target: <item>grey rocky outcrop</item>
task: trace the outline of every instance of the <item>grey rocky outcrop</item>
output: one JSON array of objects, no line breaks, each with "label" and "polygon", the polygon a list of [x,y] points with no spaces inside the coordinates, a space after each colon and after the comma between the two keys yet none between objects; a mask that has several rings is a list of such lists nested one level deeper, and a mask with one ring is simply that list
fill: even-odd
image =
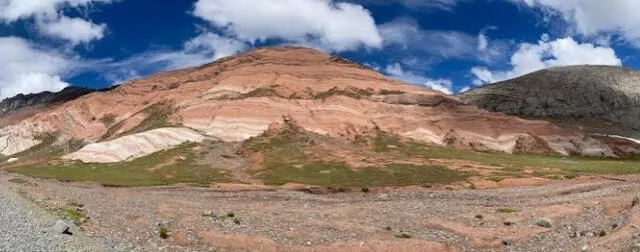
[{"label": "grey rocky outcrop", "polygon": [[496,112],[501,112],[512,115],[545,119],[552,118],[567,119],[565,118],[583,119],[595,124],[599,122],[603,125],[598,128],[616,128],[616,132],[626,132],[628,137],[640,137],[640,72],[627,68],[611,66],[583,66],[558,67],[542,70],[513,79],[473,89],[457,96],[465,102]]}]

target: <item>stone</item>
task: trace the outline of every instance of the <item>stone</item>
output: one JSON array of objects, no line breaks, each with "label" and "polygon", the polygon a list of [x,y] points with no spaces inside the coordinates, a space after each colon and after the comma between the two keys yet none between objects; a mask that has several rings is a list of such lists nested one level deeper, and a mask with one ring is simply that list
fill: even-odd
[{"label": "stone", "polygon": [[551,228],[552,226],[552,220],[548,218],[540,218],[536,223],[538,226],[546,228]]},{"label": "stone", "polygon": [[590,251],[590,247],[588,245],[584,245],[581,249],[582,252],[586,252]]},{"label": "stone", "polygon": [[636,243],[632,244],[630,248],[630,252],[640,252],[640,243]]},{"label": "stone", "polygon": [[503,245],[508,246],[513,244],[513,240],[510,238],[504,238],[502,241]]},{"label": "stone", "polygon": [[61,234],[72,235],[72,234],[70,231],[71,226],[65,222],[61,220],[58,220],[54,226],[54,230],[57,234]]}]

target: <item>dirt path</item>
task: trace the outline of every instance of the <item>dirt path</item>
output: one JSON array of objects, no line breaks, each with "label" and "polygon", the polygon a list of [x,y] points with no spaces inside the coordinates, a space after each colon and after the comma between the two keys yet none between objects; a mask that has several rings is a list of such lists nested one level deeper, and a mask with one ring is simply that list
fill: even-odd
[{"label": "dirt path", "polygon": [[[188,249],[205,252],[214,247],[219,251],[484,251],[580,251],[583,247],[595,251],[626,251],[639,242],[640,206],[632,207],[633,198],[640,195],[640,185],[638,178],[626,177],[614,180],[570,181],[543,186],[460,191],[434,190],[400,191],[384,193],[349,193],[318,195],[283,190],[271,191],[225,192],[210,188],[189,188],[175,187],[153,188],[108,188],[87,184],[73,184],[37,180],[38,186],[15,184],[10,185],[25,191],[37,200],[52,205],[80,202],[84,204],[91,221],[84,226],[90,236],[105,237],[132,244],[140,251],[181,251]],[[169,232],[168,240],[160,238],[161,228]],[[540,227],[541,221],[551,221],[551,227]]]}]

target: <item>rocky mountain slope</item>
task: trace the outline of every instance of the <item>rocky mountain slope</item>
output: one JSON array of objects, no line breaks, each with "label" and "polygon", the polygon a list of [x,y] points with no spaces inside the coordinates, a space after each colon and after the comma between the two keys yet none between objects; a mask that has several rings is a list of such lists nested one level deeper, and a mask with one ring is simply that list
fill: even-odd
[{"label": "rocky mountain slope", "polygon": [[52,92],[43,92],[35,94],[20,94],[16,96],[2,100],[0,103],[0,116],[4,116],[12,112],[16,112],[23,109],[39,109],[54,104],[69,101],[81,96],[96,91],[91,89],[79,87],[68,87],[59,92],[54,93]]},{"label": "rocky mountain slope", "polygon": [[[190,141],[207,138],[228,142],[241,142],[260,135],[276,125],[291,122],[304,131],[344,141],[355,141],[362,137],[382,132],[425,144],[480,151],[520,152],[569,155],[616,156],[614,141],[604,141],[593,138],[579,131],[563,129],[544,121],[530,121],[498,113],[493,113],[467,105],[455,98],[433,90],[403,84],[353,62],[306,48],[288,47],[284,48],[265,48],[223,59],[202,66],[162,73],[122,85],[110,91],[91,93],[65,103],[46,108],[31,116],[8,122],[0,131],[0,153],[6,156],[17,155],[44,143],[43,135],[55,135],[57,144],[80,140],[89,145],[65,158],[95,162],[110,162],[126,160],[146,155],[170,147],[162,143],[164,138]],[[152,129],[171,127],[171,134]],[[177,137],[178,132],[187,132],[190,136]],[[137,139],[123,141],[122,137]],[[191,136],[195,132],[203,138]],[[637,151],[632,144],[631,152]]]},{"label": "rocky mountain slope", "polygon": [[490,111],[501,112],[512,115],[550,120],[561,125],[572,126],[578,126],[587,131],[604,134],[616,134],[640,139],[640,72],[620,67],[608,66],[570,66],[553,68],[539,71],[517,78],[473,89],[458,96],[462,100],[486,109]]}]

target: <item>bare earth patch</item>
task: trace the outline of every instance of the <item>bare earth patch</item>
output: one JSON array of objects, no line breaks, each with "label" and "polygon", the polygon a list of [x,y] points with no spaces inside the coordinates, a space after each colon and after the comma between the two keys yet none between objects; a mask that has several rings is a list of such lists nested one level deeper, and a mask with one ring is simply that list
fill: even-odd
[{"label": "bare earth patch", "polygon": [[[368,192],[313,194],[295,191],[309,186],[289,184],[280,189],[260,185],[240,184],[219,184],[210,188],[180,187],[111,188],[87,183],[68,183],[20,177],[31,183],[4,183],[17,175],[2,174],[0,185],[21,191],[43,205],[55,206],[75,202],[82,203],[90,221],[84,225],[87,236],[115,241],[124,252],[134,248],[146,251],[207,251],[213,248],[219,251],[485,251],[574,251],[587,245],[596,251],[622,250],[639,241],[636,237],[640,223],[637,207],[631,207],[631,199],[640,193],[640,184],[634,182],[637,177],[625,177],[619,180],[587,179],[560,181],[540,186],[524,186],[483,190],[457,190],[427,189],[419,187],[373,189]],[[539,227],[536,222],[541,218],[549,218],[552,222],[551,227]],[[168,236],[165,240],[159,236],[160,227],[165,228]],[[496,183],[513,183],[507,180]]]}]

